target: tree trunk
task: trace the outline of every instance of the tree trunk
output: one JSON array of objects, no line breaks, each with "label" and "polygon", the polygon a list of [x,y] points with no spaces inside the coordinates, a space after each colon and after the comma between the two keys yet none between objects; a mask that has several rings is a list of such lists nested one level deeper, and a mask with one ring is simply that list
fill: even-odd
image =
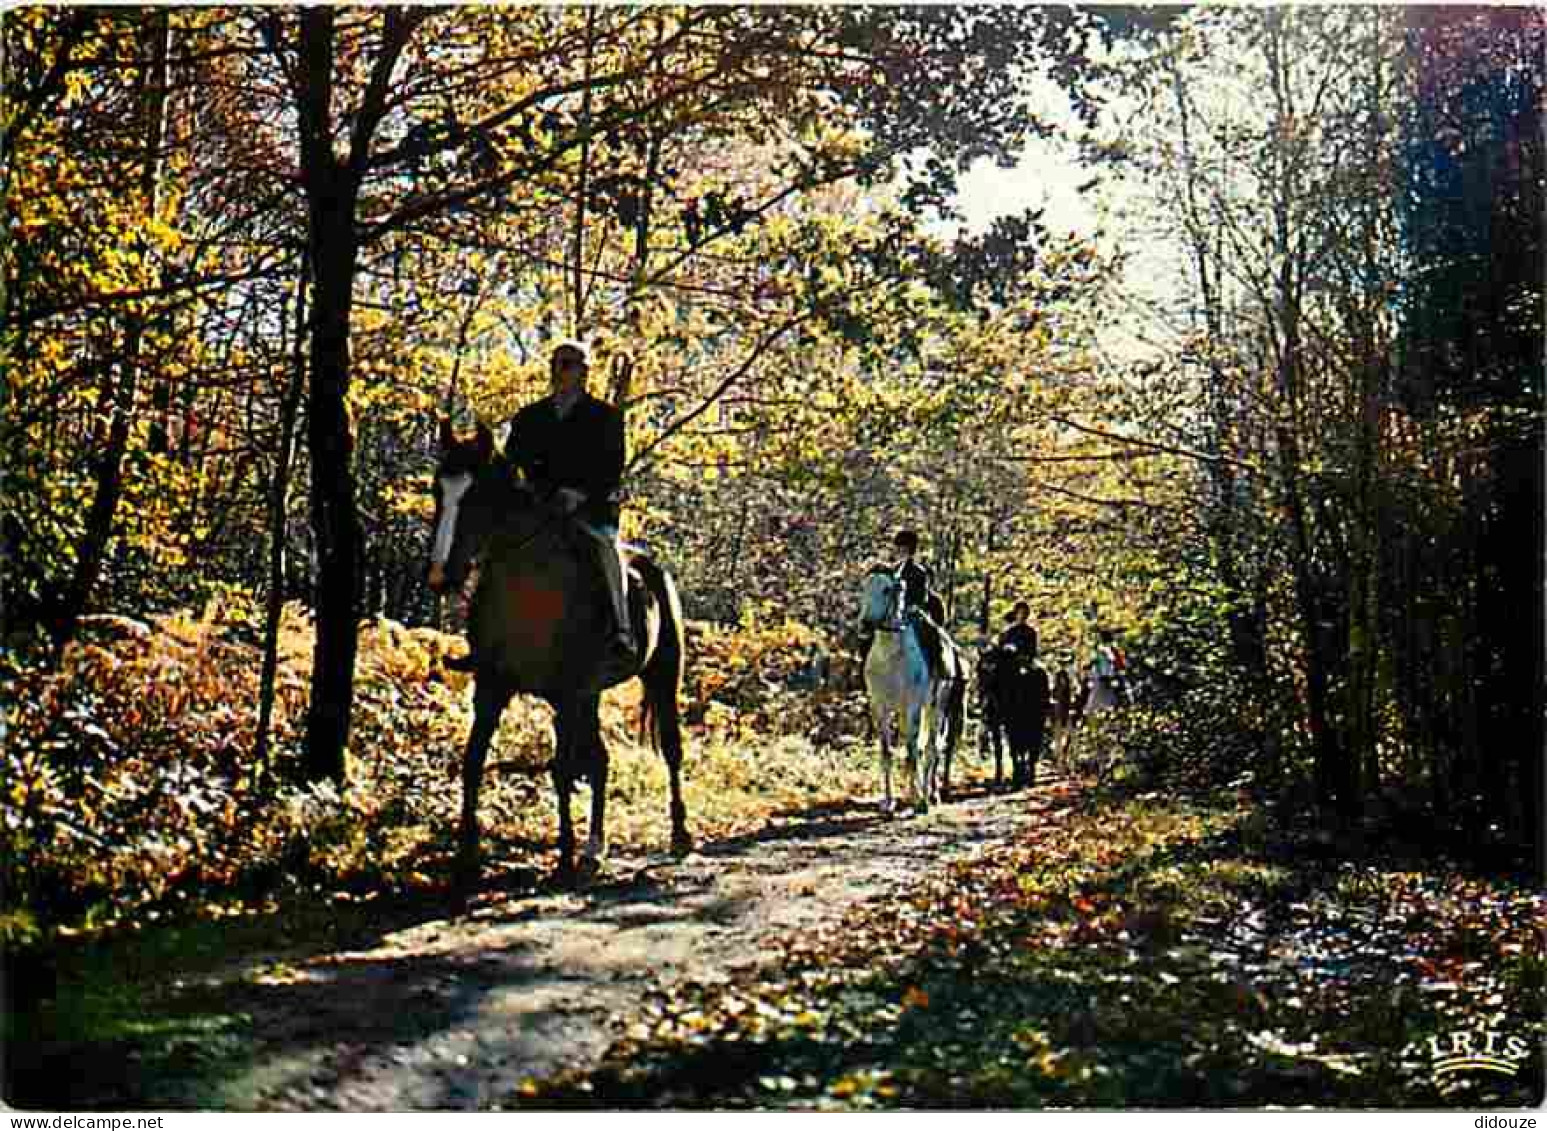
[{"label": "tree trunk", "polygon": [[294,350],[292,370],[281,404],[279,442],[269,496],[270,544],[268,558],[268,590],[266,603],[258,718],[254,762],[260,773],[268,774],[270,732],[275,698],[278,640],[286,589],[288,516],[286,507],[294,452],[296,424],[306,376],[304,348],[306,320],[305,300],[308,265],[304,256],[297,275]]},{"label": "tree trunk", "polygon": [[[1277,429],[1282,496],[1291,526],[1296,603],[1303,636],[1306,692],[1306,725],[1312,738],[1314,782],[1319,802],[1336,802],[1344,815],[1353,815],[1363,806],[1355,772],[1348,763],[1354,752],[1342,750],[1332,724],[1331,709],[1332,684],[1337,662],[1323,616],[1324,604],[1307,496],[1308,484],[1302,469],[1301,439],[1310,430],[1305,409],[1302,303],[1307,251],[1296,229],[1295,206],[1302,189],[1299,164],[1292,152],[1282,146],[1274,151],[1275,189],[1271,212],[1271,250],[1278,264],[1269,310],[1278,337],[1275,375],[1282,416]],[[1283,13],[1272,9],[1265,18],[1263,45],[1277,123],[1285,137],[1292,137],[1299,117],[1290,82],[1293,47]]]},{"label": "tree trunk", "polygon": [[[80,616],[84,613],[100,575],[112,534],[123,485],[123,463],[129,444],[143,362],[142,345],[146,327],[143,316],[134,312],[127,317],[118,380],[113,383],[113,409],[108,435],[96,467],[94,492],[73,574],[56,609],[51,614],[49,628],[57,651],[74,638]],[[145,217],[153,218],[157,211],[162,145],[165,129],[170,21],[167,9],[148,11],[140,33],[141,134],[143,154],[138,187]]]},{"label": "tree trunk", "polygon": [[350,377],[350,321],[359,247],[355,218],[359,187],[357,172],[334,156],[331,133],[332,66],[335,12],[327,8],[310,8],[301,15],[301,161],[308,206],[309,252],[313,275],[313,303],[309,349],[310,388],[307,438],[311,465],[311,517],[317,560],[315,603],[316,636],[303,768],[306,779],[343,782],[352,702],[360,601],[362,532],[356,505],[347,399]]},{"label": "tree trunk", "polygon": [[348,739],[361,588],[362,530],[356,509],[351,433],[346,404],[350,365],[349,330],[356,251],[353,229],[353,197],[341,185],[333,191],[313,192],[311,201],[312,247],[315,260],[315,292],[310,349],[310,402],[308,444],[311,463],[311,515],[318,562],[315,610],[317,631],[312,682],[312,700],[307,722],[305,768],[308,780],[344,780],[344,752]]},{"label": "tree trunk", "polygon": [[[1382,447],[1383,396],[1387,385],[1386,350],[1379,328],[1380,311],[1367,294],[1384,275],[1377,213],[1373,200],[1365,208],[1359,234],[1365,279],[1348,279],[1345,286],[1350,306],[1350,322],[1357,349],[1353,362],[1357,373],[1353,516],[1350,525],[1347,586],[1348,652],[1345,711],[1349,790],[1362,797],[1379,788],[1380,775],[1377,710],[1379,663],[1383,650],[1380,611],[1380,569],[1384,551],[1378,497],[1383,472]],[[1380,10],[1370,11],[1370,68],[1363,88],[1367,98],[1366,159],[1377,164],[1384,143],[1381,111],[1385,103]]]}]

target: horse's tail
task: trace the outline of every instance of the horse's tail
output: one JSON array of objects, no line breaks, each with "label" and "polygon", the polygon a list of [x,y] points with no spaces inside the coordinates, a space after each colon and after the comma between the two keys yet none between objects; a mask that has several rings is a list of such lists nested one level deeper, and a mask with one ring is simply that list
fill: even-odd
[{"label": "horse's tail", "polygon": [[685,629],[681,602],[672,578],[655,561],[639,554],[630,561],[656,602],[661,617],[655,649],[639,675],[644,688],[641,704],[640,730],[649,734],[656,749],[663,754],[671,765],[679,764],[682,752],[682,730],[680,698],[685,662]]}]

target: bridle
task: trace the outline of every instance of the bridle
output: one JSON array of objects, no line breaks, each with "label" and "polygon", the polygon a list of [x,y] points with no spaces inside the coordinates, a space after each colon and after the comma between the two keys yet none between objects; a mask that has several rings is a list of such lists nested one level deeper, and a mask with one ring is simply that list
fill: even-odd
[{"label": "bridle", "polygon": [[867,579],[880,576],[888,578],[893,586],[888,610],[884,618],[878,621],[866,618],[865,622],[866,626],[881,632],[900,633],[907,627],[902,617],[902,607],[903,587],[901,581],[890,571],[878,569],[869,574]]},{"label": "bridle", "polygon": [[[455,532],[460,520],[460,509],[468,497],[481,484],[481,477],[490,473],[493,466],[462,472],[472,480],[452,501],[452,512],[449,518],[442,512],[432,537],[439,542],[443,524],[446,530],[444,559],[437,561],[438,545],[432,548],[432,571],[439,567],[442,578],[456,540]],[[526,494],[543,513],[540,520],[523,537],[507,546],[506,552],[513,555],[519,553],[561,524],[568,516],[556,507],[545,504],[527,484],[512,482],[510,488],[513,494]],[[469,573],[480,559],[476,552],[468,561]],[[445,490],[443,484],[440,488],[443,507],[445,503]],[[441,484],[442,478],[437,475],[437,485]]]}]

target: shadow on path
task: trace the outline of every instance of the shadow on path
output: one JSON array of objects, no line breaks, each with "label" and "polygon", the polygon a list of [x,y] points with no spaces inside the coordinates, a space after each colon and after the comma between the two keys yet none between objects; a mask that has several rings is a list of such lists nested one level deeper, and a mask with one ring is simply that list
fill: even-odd
[{"label": "shadow on path", "polygon": [[306,943],[283,945],[283,923],[199,925],[225,953],[163,985],[146,984],[143,1000],[102,1003],[119,1018],[84,1042],[39,1041],[11,1050],[6,1063],[7,1101],[18,1107],[49,1110],[225,1108],[232,1110],[470,1110],[509,1094],[521,1079],[593,1062],[617,1035],[611,1018],[635,1013],[646,995],[680,980],[712,981],[770,958],[773,940],[840,917],[848,906],[917,880],[922,871],[1048,813],[1053,803],[1043,788],[1008,795],[970,786],[926,815],[885,815],[873,799],[847,799],[777,812],[762,829],[706,844],[685,859],[621,851],[602,874],[574,891],[557,888],[530,867],[498,867],[499,841],[490,843],[492,866],[465,914],[454,914],[448,900],[415,896],[310,908],[295,935]]}]

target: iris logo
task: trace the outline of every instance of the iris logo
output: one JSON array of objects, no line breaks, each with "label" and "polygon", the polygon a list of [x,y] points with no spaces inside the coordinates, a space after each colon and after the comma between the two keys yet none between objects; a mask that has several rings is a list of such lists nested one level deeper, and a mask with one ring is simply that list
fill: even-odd
[{"label": "iris logo", "polygon": [[1529,1057],[1530,1047],[1524,1038],[1516,1035],[1507,1036],[1493,1031],[1459,1030],[1444,1035],[1427,1038],[1432,1070],[1436,1079],[1467,1071],[1486,1071],[1512,1076],[1519,1072]]}]

